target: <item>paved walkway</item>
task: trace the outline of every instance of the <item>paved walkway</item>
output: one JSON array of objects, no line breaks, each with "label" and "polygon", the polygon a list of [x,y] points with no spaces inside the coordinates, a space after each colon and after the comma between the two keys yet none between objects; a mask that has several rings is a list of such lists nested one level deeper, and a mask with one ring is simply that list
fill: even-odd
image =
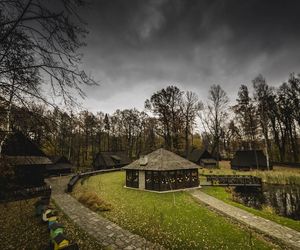
[{"label": "paved walkway", "polygon": [[64,192],[64,190],[70,177],[59,177],[57,178],[52,178],[47,180],[52,188],[52,198],[55,202],[65,214],[69,216],[77,225],[88,233],[98,241],[100,242],[100,244],[109,249],[127,249],[125,250],[134,249],[164,249],[162,246],[152,243],[137,235],[133,234],[128,231],[121,228],[117,225],[106,219],[100,215],[92,211],[84,206],[70,195]]},{"label": "paved walkway", "polygon": [[214,209],[242,223],[247,225],[256,230],[270,237],[280,241],[290,247],[294,249],[300,249],[300,233],[294,230],[284,226],[278,224],[272,221],[254,215],[250,213],[239,208],[235,207],[206,194],[199,190],[195,190],[190,192],[196,199],[208,205]]}]

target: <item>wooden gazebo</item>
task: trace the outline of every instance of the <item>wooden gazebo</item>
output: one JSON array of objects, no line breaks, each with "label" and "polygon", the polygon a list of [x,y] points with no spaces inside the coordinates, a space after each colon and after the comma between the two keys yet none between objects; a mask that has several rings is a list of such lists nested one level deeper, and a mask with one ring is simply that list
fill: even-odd
[{"label": "wooden gazebo", "polygon": [[198,170],[199,166],[165,149],[161,148],[133,162],[127,166],[122,168],[126,170],[126,187],[136,188],[149,190],[162,191],[190,188],[199,186]]}]

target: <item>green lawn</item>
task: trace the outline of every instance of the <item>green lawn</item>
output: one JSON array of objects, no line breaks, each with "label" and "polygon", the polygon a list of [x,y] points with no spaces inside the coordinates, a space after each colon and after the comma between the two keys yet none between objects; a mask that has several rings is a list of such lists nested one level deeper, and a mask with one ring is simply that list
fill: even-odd
[{"label": "green lawn", "polygon": [[221,187],[205,187],[201,190],[204,192],[227,203],[245,210],[251,213],[264,218],[268,219],[277,223],[291,228],[300,232],[300,221],[298,221],[284,217],[275,214],[267,210],[259,210],[252,208],[246,206],[233,201],[232,202],[232,197],[230,193],[226,192],[225,188]]},{"label": "green lawn", "polygon": [[177,249],[274,249],[275,246],[259,238],[246,229],[242,229],[221,216],[209,210],[205,206],[197,204],[188,193],[183,192],[160,194],[128,189],[124,188],[125,175],[124,172],[115,172],[91,177],[84,181],[83,184],[78,184],[74,191],[74,196],[79,196],[81,192],[90,191],[95,191],[101,198],[112,205],[112,210],[108,212],[100,212],[103,216],[134,233],[138,234],[153,242],[159,243],[168,248]]}]

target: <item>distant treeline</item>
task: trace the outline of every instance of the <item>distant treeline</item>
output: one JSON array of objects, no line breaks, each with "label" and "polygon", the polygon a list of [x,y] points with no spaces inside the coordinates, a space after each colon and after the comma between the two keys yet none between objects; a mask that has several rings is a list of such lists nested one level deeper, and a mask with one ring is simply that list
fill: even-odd
[{"label": "distant treeline", "polygon": [[[33,103],[23,106],[19,103],[12,107],[9,121],[11,125],[7,126],[7,105],[5,97],[1,98],[0,113],[0,124],[3,130],[8,127],[14,130],[21,130],[46,150],[50,154],[65,155],[75,164],[79,166],[90,166],[93,156],[100,151],[111,151],[126,150],[131,158],[136,158],[161,146],[185,156],[193,146],[207,148],[217,157],[230,158],[237,149],[263,149],[269,156],[271,161],[282,162],[299,162],[300,93],[300,79],[298,75],[291,74],[287,81],[277,88],[269,86],[261,75],[252,80],[254,93],[250,93],[246,85],[241,85],[238,91],[235,105],[230,106],[228,97],[224,90],[218,85],[212,85],[209,91],[209,97],[205,104],[198,98],[197,94],[189,91],[184,92],[175,86],[169,86],[154,93],[145,102],[145,109],[141,111],[134,109],[117,110],[112,114],[106,114],[100,111],[95,114],[85,110],[78,113],[68,112],[56,108],[50,109],[45,105]],[[200,132],[196,133],[196,127]]]}]

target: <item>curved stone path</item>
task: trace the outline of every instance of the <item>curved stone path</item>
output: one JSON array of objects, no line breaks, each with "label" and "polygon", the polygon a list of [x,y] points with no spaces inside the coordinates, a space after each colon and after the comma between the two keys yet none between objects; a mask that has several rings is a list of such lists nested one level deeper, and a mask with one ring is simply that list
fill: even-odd
[{"label": "curved stone path", "polygon": [[254,215],[246,211],[228,204],[211,196],[206,194],[199,190],[195,190],[190,192],[194,198],[195,198],[199,201],[208,205],[219,212],[252,228],[257,231],[262,233],[266,235],[283,243],[292,249],[300,249],[300,233],[294,230],[284,226],[278,224],[272,221]]},{"label": "curved stone path", "polygon": [[56,204],[60,207],[65,214],[81,228],[97,240],[103,246],[108,249],[124,249],[128,250],[133,249],[164,249],[162,246],[152,243],[139,236],[132,233],[128,231],[123,229],[117,225],[98,214],[92,211],[84,206],[74,198],[70,195],[64,192],[68,181],[71,177],[61,177],[51,178],[46,181],[51,185],[52,189],[52,198]]}]

